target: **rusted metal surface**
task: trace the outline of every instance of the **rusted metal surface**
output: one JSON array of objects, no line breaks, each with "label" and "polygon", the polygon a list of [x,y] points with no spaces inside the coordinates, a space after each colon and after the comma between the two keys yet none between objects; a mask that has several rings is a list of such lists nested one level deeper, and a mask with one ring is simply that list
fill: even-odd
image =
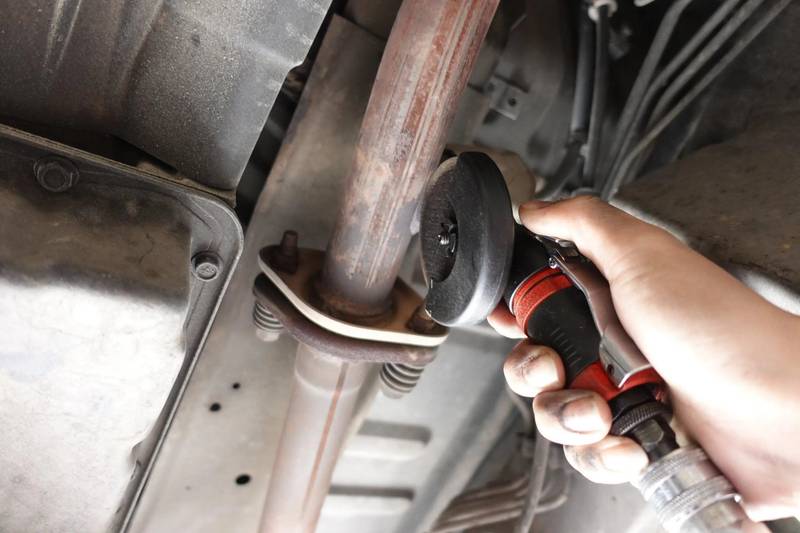
[{"label": "rusted metal surface", "polygon": [[321,508],[329,487],[333,470],[343,445],[358,398],[359,391],[370,370],[368,365],[329,357],[327,346],[321,350],[302,343],[298,348],[295,366],[295,376],[288,416],[285,422],[278,450],[278,457],[273,472],[260,527],[261,533],[312,533],[316,528]]},{"label": "rusted metal surface", "polygon": [[424,303],[417,307],[417,308],[407,324],[408,328],[419,333],[431,333],[437,331],[445,331],[444,327],[434,321],[426,309]]},{"label": "rusted metal surface", "polygon": [[[253,281],[259,272],[257,256],[264,243],[279,242],[285,227],[298,230],[303,245],[323,249],[329,240],[343,188],[342,177],[346,174],[381,56],[383,42],[339,16],[333,16],[290,127],[247,230],[244,251],[204,349],[146,491],[131,533],[190,531],[194,533],[247,532],[257,531],[276,458],[276,452],[291,397],[295,342],[286,334],[272,344],[264,344],[254,333],[250,315],[253,302]],[[252,478],[245,487],[234,482],[236,475],[248,473]],[[220,401],[222,409],[211,414],[209,404]],[[237,390],[230,387],[233,382],[242,384]]]},{"label": "rusted metal surface", "polygon": [[286,230],[283,235],[279,246],[275,247],[270,251],[268,259],[270,265],[282,272],[292,274],[296,272],[298,267],[298,233],[293,230]]},{"label": "rusted metal surface", "polygon": [[399,11],[383,56],[361,129],[343,203],[329,247],[319,291],[330,310],[342,318],[368,320],[388,314],[391,304],[388,297],[411,238],[410,226],[425,184],[439,160],[445,144],[445,135],[453,119],[457,102],[465,86],[476,56],[498,4],[498,0],[406,0]]},{"label": "rusted metal surface", "polygon": [[282,246],[273,245],[261,249],[259,257],[259,263],[265,275],[299,312],[312,322],[335,334],[351,338],[394,344],[403,344],[415,346],[432,347],[440,345],[447,337],[449,329],[435,324],[426,331],[418,331],[410,327],[411,319],[423,303],[422,297],[401,278],[397,278],[391,292],[392,312],[380,325],[355,323],[333,316],[324,309],[315,291],[315,280],[319,279],[325,255],[323,251],[306,248],[295,248],[296,259],[294,273],[277,267],[273,260],[281,255]]},{"label": "rusted metal surface", "polygon": [[[393,318],[391,292],[411,237],[410,226],[423,189],[444,148],[445,134],[499,0],[405,0],[398,14],[382,58],[359,135],[344,198],[317,287],[324,311],[348,322],[375,325]],[[339,402],[337,394],[344,374],[352,366],[352,390],[356,392],[365,375],[364,364],[347,362],[357,358],[423,365],[436,351],[346,339],[302,320],[292,323],[293,305],[269,308],[301,343],[298,349],[293,392],[260,525],[262,533],[291,531],[308,532],[314,530],[346,432],[342,431],[352,416],[352,402]],[[336,388],[309,385],[308,375],[314,374],[327,384],[338,378]],[[256,280],[256,297],[270,290],[263,276]],[[265,306],[284,297],[275,294],[259,300]],[[318,421],[325,419],[324,427],[320,430]]]},{"label": "rusted metal surface", "polygon": [[429,348],[362,340],[341,336],[316,325],[301,314],[262,273],[255,280],[254,293],[256,300],[266,307],[285,328],[287,332],[301,343],[309,345],[333,357],[349,361],[406,363],[410,364],[423,365],[433,360],[436,354],[436,348]]}]

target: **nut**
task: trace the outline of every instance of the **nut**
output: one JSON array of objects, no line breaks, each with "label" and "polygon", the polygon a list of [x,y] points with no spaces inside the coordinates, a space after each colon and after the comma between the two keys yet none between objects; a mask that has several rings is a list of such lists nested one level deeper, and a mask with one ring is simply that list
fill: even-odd
[{"label": "nut", "polygon": [[202,281],[210,281],[218,277],[222,270],[222,262],[220,258],[216,253],[209,251],[205,251],[196,254],[192,259],[192,266],[194,275]]},{"label": "nut", "polygon": [[38,183],[46,190],[50,192],[57,193],[63,192],[69,189],[76,184],[79,178],[79,172],[76,166],[70,161],[64,158],[57,156],[46,156],[36,161],[34,165],[34,172]]}]

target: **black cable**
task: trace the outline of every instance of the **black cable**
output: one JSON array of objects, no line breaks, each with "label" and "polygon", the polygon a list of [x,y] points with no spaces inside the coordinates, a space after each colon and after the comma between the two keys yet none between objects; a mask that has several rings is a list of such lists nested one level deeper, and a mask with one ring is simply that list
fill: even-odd
[{"label": "black cable", "polygon": [[589,124],[592,101],[592,95],[595,57],[595,29],[594,24],[588,15],[588,11],[585,7],[581,6],[578,23],[579,27],[578,34],[578,50],[574,94],[568,142],[578,141],[581,143],[585,142]]},{"label": "black cable", "polygon": [[[617,159],[621,158],[621,148],[624,136],[631,126],[645,94],[661,61],[664,52],[672,36],[677,23],[683,12],[694,0],[676,0],[664,16],[655,35],[632,88],[629,94],[617,125],[617,131],[609,153],[610,159],[604,167],[603,176],[608,180],[612,168],[618,165]],[[595,187],[599,190],[603,184],[596,182]]]},{"label": "black cable", "polygon": [[595,23],[595,59],[592,103],[585,157],[582,175],[583,185],[590,185],[596,180],[601,138],[608,92],[609,64],[609,44],[610,36],[609,5],[603,5],[598,7],[596,11],[597,15]]},{"label": "black cable", "polygon": [[668,87],[656,105],[650,119],[648,127],[662,117],[665,110],[679,92],[680,93],[693,77],[704,67],[729,39],[755,12],[765,0],[748,0],[697,55],[693,59],[689,64]]},{"label": "black cable", "polygon": [[658,75],[649,87],[637,106],[633,116],[624,130],[618,129],[618,135],[623,135],[623,140],[617,151],[611,154],[615,163],[605,177],[610,180],[615,175],[622,160],[618,155],[625,153],[629,150],[635,139],[641,132],[643,120],[647,112],[651,110],[651,105],[661,89],[666,86],[670,79],[684,64],[687,60],[694,56],[697,50],[714,30],[720,25],[741,0],[727,0],[709,18],[700,29]]},{"label": "black cable", "polygon": [[698,83],[667,113],[647,132],[643,138],[624,159],[619,172],[607,183],[608,191],[604,191],[604,199],[612,196],[618,188],[627,182],[634,172],[633,168],[640,156],[672,122],[676,118],[691,105],[691,104],[739,55],[793,0],[780,0],[757,22],[746,33],[739,37],[733,47],[721,58],[714,65]]}]

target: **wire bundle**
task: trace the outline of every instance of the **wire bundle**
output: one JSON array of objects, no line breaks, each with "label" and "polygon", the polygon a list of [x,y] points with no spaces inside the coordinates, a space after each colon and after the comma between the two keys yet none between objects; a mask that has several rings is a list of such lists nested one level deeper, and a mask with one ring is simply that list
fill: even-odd
[{"label": "wire bundle", "polygon": [[[791,0],[776,0],[765,10],[760,10],[766,0],[724,0],[695,34],[662,69],[657,70],[682,13],[695,0],[677,0],[665,14],[627,100],[616,129],[603,179],[594,183],[602,198],[607,199],[614,195],[620,187],[636,177],[649,156],[654,143],[661,133],[694,102],[772,21],[790,4]],[[760,11],[764,13],[752,23],[746,24]]]}]

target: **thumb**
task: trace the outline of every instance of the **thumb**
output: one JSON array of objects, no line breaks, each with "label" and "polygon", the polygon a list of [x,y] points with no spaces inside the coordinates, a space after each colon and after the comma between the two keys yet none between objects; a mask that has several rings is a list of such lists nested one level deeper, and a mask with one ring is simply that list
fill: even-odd
[{"label": "thumb", "polygon": [[628,270],[631,262],[637,259],[632,250],[644,251],[655,245],[662,247],[665,241],[671,241],[674,246],[681,247],[681,243],[663,230],[641,221],[595,197],[583,196],[552,203],[536,201],[524,204],[519,208],[520,219],[523,225],[534,233],[573,241],[583,255],[589,258],[612,284],[624,270]]}]

